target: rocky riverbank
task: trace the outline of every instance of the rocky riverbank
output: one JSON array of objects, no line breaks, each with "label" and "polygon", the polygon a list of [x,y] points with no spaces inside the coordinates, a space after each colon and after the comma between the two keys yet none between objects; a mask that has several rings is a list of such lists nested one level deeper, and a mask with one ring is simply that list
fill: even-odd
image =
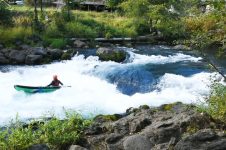
[{"label": "rocky riverbank", "polygon": [[[65,149],[76,150],[131,150],[161,150],[165,149],[186,150],[196,149],[217,150],[226,150],[226,124],[219,120],[215,120],[207,114],[198,112],[195,106],[191,105],[186,105],[179,102],[178,103],[163,105],[156,108],[151,108],[145,105],[138,108],[131,108],[127,110],[125,114],[105,115],[100,115],[94,118],[94,123],[84,131],[84,136],[77,145],[73,145]],[[49,149],[47,145],[43,144],[30,146],[30,150],[44,150]]]}]

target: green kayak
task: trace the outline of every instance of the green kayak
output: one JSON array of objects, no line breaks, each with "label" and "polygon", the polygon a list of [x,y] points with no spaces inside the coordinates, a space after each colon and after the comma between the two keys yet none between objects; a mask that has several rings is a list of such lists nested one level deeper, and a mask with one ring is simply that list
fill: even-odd
[{"label": "green kayak", "polygon": [[46,87],[42,86],[38,87],[30,86],[14,85],[14,88],[18,91],[24,91],[26,93],[45,93],[52,92],[61,88],[60,86],[44,86]]}]

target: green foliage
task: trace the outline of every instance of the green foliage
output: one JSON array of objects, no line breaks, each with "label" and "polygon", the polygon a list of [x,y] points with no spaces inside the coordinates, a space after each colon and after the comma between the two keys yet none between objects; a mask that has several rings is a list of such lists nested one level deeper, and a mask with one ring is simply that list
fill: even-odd
[{"label": "green foliage", "polygon": [[50,46],[53,48],[61,49],[65,48],[65,47],[67,43],[65,39],[51,39],[50,42],[51,40]]},{"label": "green foliage", "polygon": [[33,33],[31,27],[20,27],[22,26],[9,28],[1,27],[0,25],[0,41],[6,44],[7,45],[9,45],[13,43],[18,40],[21,41],[27,41],[25,40],[29,38],[27,37],[30,37]]},{"label": "green foliage", "polygon": [[200,103],[199,110],[204,111],[211,115],[213,118],[218,119],[226,123],[226,86],[223,85],[218,83],[214,83],[212,86],[212,90],[210,96],[207,98],[206,99],[205,103],[201,104]]},{"label": "green foliage", "polygon": [[83,118],[78,114],[74,112],[65,112],[66,117],[65,120],[61,120],[53,116],[51,120],[44,123],[38,123],[36,122],[36,128],[35,130],[33,125],[35,122],[28,125],[28,127],[23,127],[23,125],[17,121],[13,123],[13,126],[9,127],[8,128],[8,129],[4,131],[0,131],[0,148],[1,150],[5,150],[28,149],[28,147],[34,144],[45,143],[47,143],[51,149],[64,149],[71,144],[74,144],[79,141],[79,140],[82,135],[85,128],[90,125],[91,121],[87,120]]},{"label": "green foliage", "polygon": [[8,5],[5,1],[1,0],[0,1],[0,25],[8,25],[6,26],[12,25],[13,21],[12,23],[12,12],[10,10]]},{"label": "green foliage", "polygon": [[90,27],[81,23],[77,22],[68,22],[70,23],[66,23],[65,26],[65,31],[67,36],[72,37],[78,37],[82,38],[80,37],[87,38],[93,38],[97,37],[97,32]]}]

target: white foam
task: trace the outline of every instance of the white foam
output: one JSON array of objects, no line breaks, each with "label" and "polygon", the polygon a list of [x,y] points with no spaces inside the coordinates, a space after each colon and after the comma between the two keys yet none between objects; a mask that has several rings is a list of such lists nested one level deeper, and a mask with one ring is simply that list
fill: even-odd
[{"label": "white foam", "polygon": [[[123,64],[112,62],[100,62],[97,57],[88,57],[86,60],[83,55],[76,56],[70,61],[65,61],[37,67],[30,67],[26,66],[22,67],[15,67],[12,71],[4,73],[0,72],[0,92],[1,90],[0,98],[1,102],[0,109],[0,123],[5,122],[15,117],[17,113],[23,118],[39,117],[49,111],[61,114],[63,106],[65,109],[71,108],[81,112],[85,115],[104,113],[121,113],[130,107],[138,107],[139,105],[146,104],[154,106],[158,106],[165,103],[180,101],[187,103],[195,102],[198,99],[202,98],[203,95],[208,94],[209,90],[208,86],[210,83],[209,77],[213,74],[209,73],[202,73],[196,74],[190,77],[185,77],[173,74],[165,74],[160,80],[159,84],[157,85],[160,90],[143,94],[137,93],[132,96],[125,95],[119,92],[114,84],[111,84],[100,77],[113,68],[121,67],[125,68],[129,65],[133,65],[151,63],[169,63],[177,61],[198,61],[202,58],[197,58],[187,55],[181,54],[165,57],[167,56],[148,56],[131,53],[134,59],[130,64]],[[35,86],[43,86],[48,85],[51,80],[53,74],[58,74],[60,80],[66,85],[71,85],[71,88],[63,88],[51,93],[27,95],[26,93],[16,91],[13,87],[14,84],[30,85]],[[98,75],[93,75],[92,73],[96,67],[101,68]]]}]

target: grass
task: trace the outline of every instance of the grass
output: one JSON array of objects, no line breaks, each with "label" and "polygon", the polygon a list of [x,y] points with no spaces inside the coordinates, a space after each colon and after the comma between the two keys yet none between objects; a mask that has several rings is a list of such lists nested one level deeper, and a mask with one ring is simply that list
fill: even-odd
[{"label": "grass", "polygon": [[17,121],[12,122],[10,126],[4,131],[0,131],[0,149],[3,150],[19,150],[28,149],[31,145],[35,144],[39,144],[46,143],[50,148],[51,149],[65,149],[72,144],[76,144],[80,139],[83,134],[84,129],[91,124],[91,121],[89,120],[84,119],[80,114],[70,111],[66,112],[65,110],[65,116],[66,116],[65,120],[61,120],[53,116],[51,120],[44,123],[42,122],[35,121],[26,126],[18,121],[18,119],[15,120]]},{"label": "grass", "polygon": [[19,41],[26,42],[27,40],[32,34],[39,35],[45,45],[46,46],[50,46],[56,48],[63,48],[65,45],[65,39],[72,38],[87,38],[91,39],[99,37],[103,38],[122,37],[134,37],[138,35],[138,29],[136,25],[134,25],[134,20],[131,18],[121,16],[116,13],[96,12],[91,12],[75,10],[71,10],[71,22],[67,21],[65,14],[54,8],[49,7],[44,9],[43,15],[38,8],[39,14],[40,25],[36,28],[40,29],[36,31],[32,29],[34,23],[33,20],[33,7],[25,6],[20,6],[12,5],[11,8],[13,16],[12,21],[13,21],[13,25],[9,27],[0,27],[0,34],[5,36],[0,37],[1,44],[8,46],[13,45],[15,41]]}]

